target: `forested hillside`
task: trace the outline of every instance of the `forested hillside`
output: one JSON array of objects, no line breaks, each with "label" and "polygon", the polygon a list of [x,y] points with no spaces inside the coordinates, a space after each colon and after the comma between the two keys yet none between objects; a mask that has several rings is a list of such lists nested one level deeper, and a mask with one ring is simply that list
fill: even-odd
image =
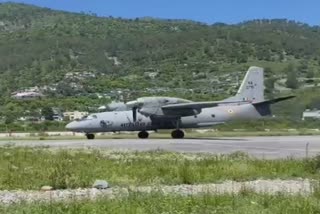
[{"label": "forested hillside", "polygon": [[[107,94],[112,90],[132,91],[129,98],[148,94],[175,95],[197,100],[204,99],[219,99],[233,92],[236,86],[228,91],[223,81],[227,79],[238,78],[242,79],[244,73],[251,64],[266,67],[267,87],[270,96],[275,93],[274,84],[277,79],[287,77],[291,73],[292,78],[312,78],[320,76],[320,26],[314,27],[288,20],[255,20],[233,25],[218,23],[211,25],[183,20],[135,19],[131,20],[112,17],[98,17],[93,14],[77,14],[51,10],[23,4],[3,3],[0,7],[0,92],[2,99],[3,111],[9,111],[7,105],[20,106],[21,109],[28,109],[30,105],[9,99],[11,93],[24,88],[38,86],[45,91],[47,101],[36,101],[38,106],[48,103],[69,110],[80,109],[89,104],[97,104],[106,100],[82,101],[95,93]],[[298,110],[294,111],[295,115],[313,101],[314,92],[305,95]],[[293,83],[292,87],[300,94],[306,91]],[[310,82],[317,85],[317,79]],[[191,93],[183,89],[190,89]]]}]

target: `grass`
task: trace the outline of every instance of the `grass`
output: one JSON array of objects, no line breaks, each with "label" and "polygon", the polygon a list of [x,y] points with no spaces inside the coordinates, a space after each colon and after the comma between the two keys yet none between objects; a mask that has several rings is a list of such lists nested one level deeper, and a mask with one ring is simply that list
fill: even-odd
[{"label": "grass", "polygon": [[183,154],[164,152],[160,151],[128,153],[79,150],[54,150],[6,147],[0,149],[0,190],[9,190],[22,189],[26,190],[35,189],[39,189],[44,185],[49,185],[57,189],[86,187],[90,187],[96,179],[104,179],[113,185],[125,186],[132,185],[152,185],[165,184],[169,185],[220,182],[226,180],[233,180],[237,181],[252,180],[260,178],[280,178],[284,179],[293,178],[320,178],[320,158],[318,157],[308,160],[296,160],[292,159],[274,160],[259,160],[247,157],[244,153],[234,153],[230,155],[217,156],[217,155],[200,155],[187,156]]},{"label": "grass", "polygon": [[132,214],[139,213],[177,213],[181,214],[186,213],[226,213],[245,214],[266,213],[275,214],[277,213],[304,214],[320,213],[319,197],[313,196],[306,197],[300,196],[271,195],[257,194],[252,193],[248,194],[244,193],[239,195],[219,195],[184,196],[170,195],[165,196],[158,193],[144,194],[132,193],[129,197],[122,199],[115,199],[111,200],[105,199],[100,199],[96,201],[75,201],[68,203],[52,203],[48,204],[44,203],[22,204],[0,207],[0,213],[4,213],[8,214],[12,213],[35,214],[58,214],[73,213],[78,214],[93,213],[98,214],[113,213],[111,214],[124,213]]}]

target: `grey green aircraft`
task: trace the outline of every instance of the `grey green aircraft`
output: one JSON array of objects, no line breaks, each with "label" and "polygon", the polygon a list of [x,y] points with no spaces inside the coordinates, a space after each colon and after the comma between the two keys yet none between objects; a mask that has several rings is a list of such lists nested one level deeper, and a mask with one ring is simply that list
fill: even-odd
[{"label": "grey green aircraft", "polygon": [[91,114],[80,120],[67,124],[66,129],[75,132],[80,132],[85,133],[88,139],[95,139],[95,133],[104,132],[138,131],[138,138],[149,138],[149,131],[156,131],[162,129],[173,129],[171,134],[172,138],[184,138],[184,133],[181,129],[208,127],[234,120],[245,119],[257,119],[271,115],[270,105],[288,99],[295,97],[290,96],[269,100],[264,100],[264,73],[263,68],[252,66],[248,70],[242,83],[236,95],[221,101],[199,102],[195,102],[184,99],[172,97],[143,97],[126,103],[127,110],[104,112]]}]

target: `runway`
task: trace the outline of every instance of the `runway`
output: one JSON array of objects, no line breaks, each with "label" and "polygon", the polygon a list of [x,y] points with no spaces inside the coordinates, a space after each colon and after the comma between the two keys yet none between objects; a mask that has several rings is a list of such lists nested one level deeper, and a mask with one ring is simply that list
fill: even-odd
[{"label": "runway", "polygon": [[252,156],[260,158],[271,159],[291,157],[298,158],[309,157],[320,154],[320,136],[275,136],[271,137],[235,137],[211,138],[179,139],[119,139],[75,140],[62,140],[28,141],[24,140],[18,141],[0,141],[0,146],[10,145],[17,146],[40,147],[46,147],[70,149],[75,148],[111,149],[114,150],[126,151],[130,150],[135,151],[144,151],[160,149],[167,151],[191,153],[202,153],[223,154],[227,154],[239,151],[245,152]]}]

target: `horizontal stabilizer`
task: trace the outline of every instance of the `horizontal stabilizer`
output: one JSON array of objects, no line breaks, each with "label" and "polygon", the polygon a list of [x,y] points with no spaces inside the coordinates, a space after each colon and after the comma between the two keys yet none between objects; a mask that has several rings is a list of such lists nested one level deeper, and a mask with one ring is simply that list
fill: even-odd
[{"label": "horizontal stabilizer", "polygon": [[274,99],[264,101],[256,103],[252,104],[262,117],[263,116],[271,115],[271,112],[270,105],[273,104],[286,100],[294,98],[296,96],[285,96],[287,97],[282,97]]},{"label": "horizontal stabilizer", "polygon": [[283,101],[297,97],[293,95],[290,96],[282,97],[274,99],[262,101],[263,102],[254,103],[254,105],[267,104],[273,104]]}]

